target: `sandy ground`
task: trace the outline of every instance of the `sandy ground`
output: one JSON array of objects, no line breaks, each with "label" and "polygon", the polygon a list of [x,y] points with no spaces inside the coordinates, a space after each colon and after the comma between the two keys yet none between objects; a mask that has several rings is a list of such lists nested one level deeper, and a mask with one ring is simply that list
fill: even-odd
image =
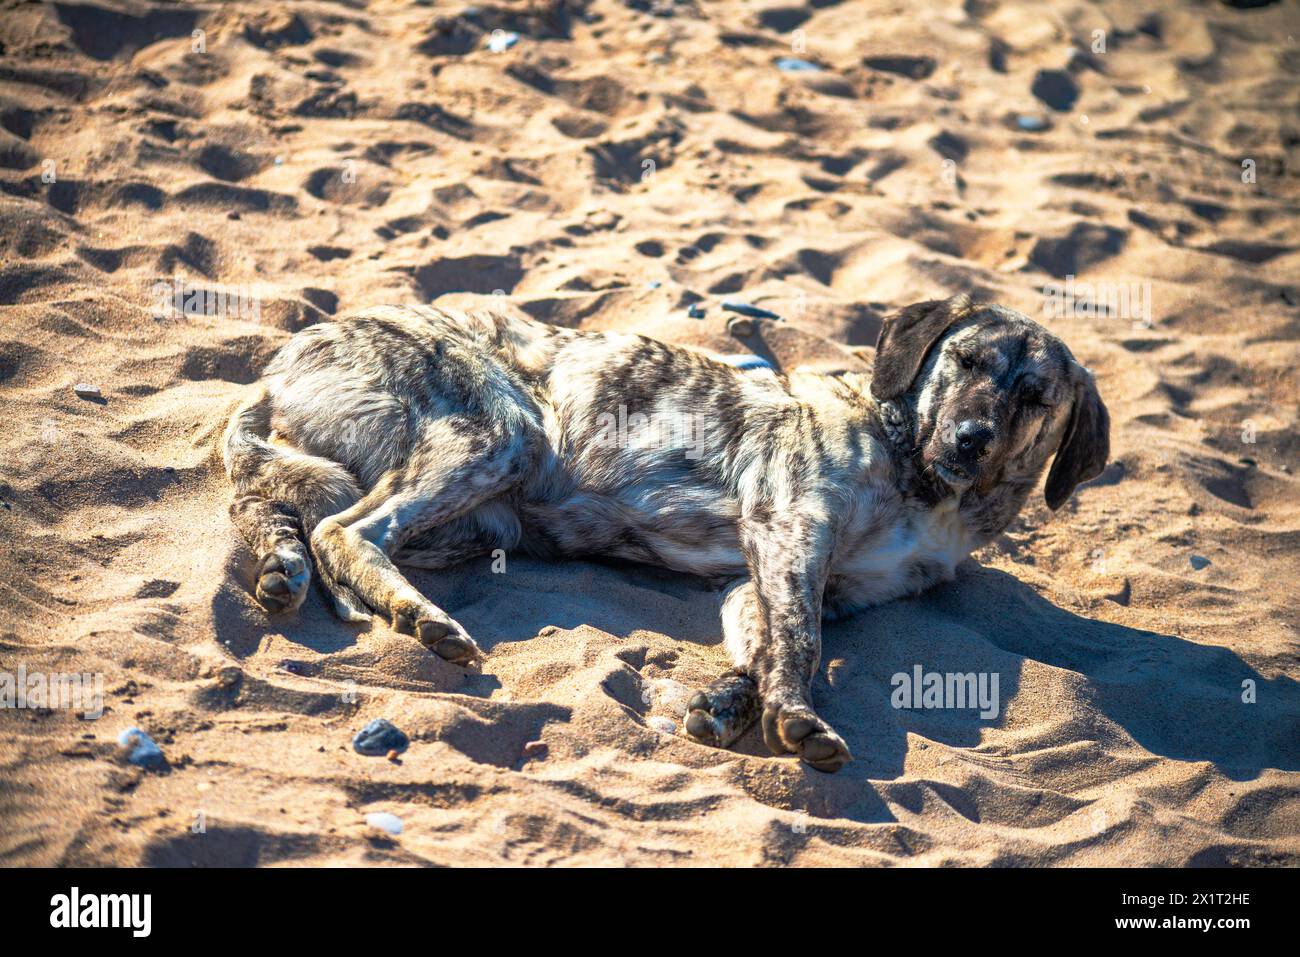
[{"label": "sandy ground", "polygon": [[[102,673],[105,714],[93,722],[65,709],[0,708],[0,862],[7,864],[1255,865],[1300,863],[1300,499],[1296,338],[1300,327],[1300,6],[1294,0],[1246,10],[1215,2],[814,2],[808,6],[694,0],[446,3],[21,4],[5,0],[0,18],[0,672]],[[247,593],[249,556],[228,522],[226,481],[211,461],[212,429],[292,330],[374,302],[492,303],[562,325],[643,332],[684,344],[836,370],[854,365],[888,309],[965,290],[1047,322],[1096,373],[1114,420],[1112,465],[1054,516],[1036,495],[1018,522],[947,585],[828,628],[815,700],[857,756],[835,777],[769,755],[753,731],[728,753],[657,728],[724,667],[715,596],[703,583],[651,569],[510,559],[503,575],[484,562],[412,580],[468,627],[490,654],[481,675],[458,670],[382,626],[343,626],[314,593],[299,616],[269,621]],[[892,675],[924,670],[999,675],[1000,714],[891,707]],[[1045,314],[1045,289],[1068,278],[1135,293],[1114,315]],[[179,315],[157,301],[158,281],[249,295],[244,313]],[[377,716],[395,721],[413,740],[398,762],[355,754],[350,737]],[[785,316],[745,339],[728,335],[721,298],[757,302]],[[169,767],[151,772],[124,762],[117,735],[134,725],[160,743]],[[396,814],[404,832],[392,838],[365,822],[374,811]],[[782,72],[785,55],[816,62],[821,72]],[[102,400],[78,398],[76,383],[97,385]]]}]

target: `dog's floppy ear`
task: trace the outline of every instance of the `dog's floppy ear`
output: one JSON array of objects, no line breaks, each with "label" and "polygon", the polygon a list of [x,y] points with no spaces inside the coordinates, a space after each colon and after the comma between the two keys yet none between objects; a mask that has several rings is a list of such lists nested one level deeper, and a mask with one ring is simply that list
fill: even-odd
[{"label": "dog's floppy ear", "polygon": [[1078,365],[1080,375],[1065,433],[1050,470],[1045,487],[1045,497],[1050,509],[1055,510],[1066,502],[1078,484],[1096,477],[1104,470],[1109,454],[1109,413],[1101,399],[1093,375]]},{"label": "dog's floppy ear", "polygon": [[972,307],[971,299],[962,293],[947,300],[930,300],[909,305],[896,314],[885,318],[877,343],[871,387],[871,393],[879,402],[895,398],[909,389],[932,346],[955,322],[969,313]]}]

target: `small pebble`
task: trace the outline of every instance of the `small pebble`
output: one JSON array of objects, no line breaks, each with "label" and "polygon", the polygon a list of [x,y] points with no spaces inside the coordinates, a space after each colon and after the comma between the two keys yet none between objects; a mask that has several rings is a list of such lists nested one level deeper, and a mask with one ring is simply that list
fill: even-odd
[{"label": "small pebble", "polygon": [[409,745],[409,737],[386,719],[374,719],[353,737],[352,745],[357,752],[369,756],[386,756],[391,752],[402,753]]},{"label": "small pebble", "polygon": [[723,309],[753,318],[762,318],[776,320],[781,318],[778,314],[754,305],[733,300],[724,300],[721,304]]},{"label": "small pebble", "polygon": [[676,733],[676,725],[671,719],[661,716],[652,716],[647,719],[647,724],[655,730],[665,734],[672,735]]},{"label": "small pebble", "polygon": [[773,369],[771,363],[763,357],[752,354],[727,354],[717,356],[717,360],[743,370],[766,368]]},{"label": "small pebble", "polygon": [[703,318],[705,315],[705,310],[703,306],[698,303],[693,303],[688,308],[687,313],[690,318]]},{"label": "small pebble", "polygon": [[1211,565],[1212,563],[1208,558],[1198,555],[1192,555],[1189,559],[1191,565],[1194,570],[1201,570]]},{"label": "small pebble", "polygon": [[77,396],[86,399],[95,399],[102,398],[102,393],[99,387],[95,385],[86,383],[79,383],[74,386],[74,391]]},{"label": "small pebble", "polygon": [[791,57],[782,57],[775,62],[778,69],[784,72],[821,72],[822,68],[818,65],[809,61],[803,59]]},{"label": "small pebble", "polygon": [[526,757],[540,757],[545,756],[548,752],[548,746],[544,741],[538,740],[526,742],[523,748],[523,755]]},{"label": "small pebble", "polygon": [[520,38],[518,34],[513,32],[500,30],[494,30],[489,38],[488,47],[491,52],[498,53],[505,52],[518,43]]},{"label": "small pebble", "polygon": [[367,815],[366,822],[369,826],[382,830],[394,836],[402,834],[403,828],[403,823],[397,816],[387,812],[374,812]]},{"label": "small pebble", "polygon": [[119,735],[118,742],[121,747],[128,749],[127,762],[145,768],[163,768],[167,766],[167,761],[162,751],[148,734],[137,728],[128,728]]},{"label": "small pebble", "polygon": [[1048,125],[1047,121],[1043,118],[1039,116],[1026,114],[1018,116],[1016,120],[1017,125],[1020,129],[1031,132],[1039,132],[1047,129]]}]

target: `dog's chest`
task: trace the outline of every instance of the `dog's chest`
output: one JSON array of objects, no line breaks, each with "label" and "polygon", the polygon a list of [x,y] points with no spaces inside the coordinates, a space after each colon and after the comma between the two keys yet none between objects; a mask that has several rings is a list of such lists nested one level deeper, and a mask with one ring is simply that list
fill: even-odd
[{"label": "dog's chest", "polygon": [[885,521],[877,527],[872,525],[873,515],[863,516],[861,534],[855,537],[850,534],[832,569],[833,603],[850,607],[864,607],[915,594],[938,582],[952,579],[957,566],[978,544],[976,536],[962,520],[955,497],[926,510],[887,510]]}]

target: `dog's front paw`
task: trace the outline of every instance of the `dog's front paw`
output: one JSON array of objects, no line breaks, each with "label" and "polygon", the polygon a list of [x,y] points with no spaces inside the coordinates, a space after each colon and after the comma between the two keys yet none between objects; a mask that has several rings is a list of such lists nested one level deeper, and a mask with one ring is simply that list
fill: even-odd
[{"label": "dog's front paw", "polygon": [[464,667],[483,657],[483,653],[463,627],[431,603],[404,603],[394,610],[392,628],[399,633],[414,636],[427,648],[446,660]]},{"label": "dog's front paw", "polygon": [[762,728],[765,741],[774,754],[793,753],[816,769],[826,772],[836,772],[853,757],[842,738],[808,706],[801,704],[770,704],[763,709]]},{"label": "dog's front paw", "polygon": [[296,609],[304,602],[310,580],[310,565],[303,547],[294,543],[281,545],[264,557],[258,565],[255,597],[265,610],[272,613]]},{"label": "dog's front paw", "polygon": [[684,728],[693,739],[716,747],[728,747],[753,723],[759,711],[759,700],[756,683],[748,675],[733,673],[724,676],[710,684],[708,688],[694,695],[688,704]]}]

